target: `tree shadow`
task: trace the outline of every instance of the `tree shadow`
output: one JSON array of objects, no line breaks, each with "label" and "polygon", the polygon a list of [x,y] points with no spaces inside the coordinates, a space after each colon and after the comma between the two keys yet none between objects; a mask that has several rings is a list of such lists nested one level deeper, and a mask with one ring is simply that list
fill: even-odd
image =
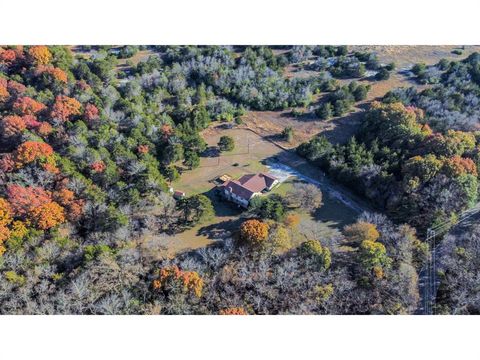
[{"label": "tree shadow", "polygon": [[223,239],[231,236],[233,232],[239,229],[240,225],[243,221],[243,218],[239,217],[241,218],[227,220],[216,223],[202,227],[198,230],[197,235],[205,236],[210,239]]},{"label": "tree shadow", "polygon": [[313,111],[307,111],[307,109],[304,113],[300,114],[294,115],[292,110],[290,111],[282,112],[279,117],[288,118],[296,121],[303,122],[307,122],[319,120],[317,116],[315,115]]},{"label": "tree shadow", "polygon": [[[320,221],[325,223],[329,223],[333,224],[340,229],[347,225],[351,224],[357,218],[359,214],[353,210],[348,208],[344,206],[335,206],[335,204],[328,204],[332,201],[325,198],[324,204],[313,212],[312,216],[316,221]],[[326,198],[329,194],[324,194]]]},{"label": "tree shadow", "polygon": [[214,216],[217,217],[233,217],[232,218],[208,225],[202,227],[198,230],[197,235],[205,236],[210,239],[214,239],[225,238],[231,235],[231,231],[238,229],[243,219],[242,214],[247,210],[222,197],[216,187],[215,187],[210,190],[202,194],[206,196],[211,200],[215,212]]},{"label": "tree shadow", "polygon": [[215,211],[215,217],[221,217],[238,216],[242,214],[245,210],[245,209],[232,202],[229,201],[221,196],[219,191],[216,186],[208,191],[203,193],[203,195],[207,196],[211,201]]},{"label": "tree shadow", "polygon": [[219,157],[220,155],[220,149],[217,147],[219,146],[210,146],[206,148],[206,150],[201,153],[201,156],[204,157],[208,157],[212,158]]},{"label": "tree shadow", "polygon": [[280,134],[275,134],[271,135],[267,135],[263,137],[264,139],[269,141],[273,141],[278,142],[276,141],[281,141],[283,140],[283,136]]},{"label": "tree shadow", "polygon": [[363,120],[363,118],[365,111],[368,107],[370,103],[365,103],[357,106],[359,110],[350,113],[344,116],[338,117],[328,121],[330,128],[325,130],[321,132],[321,135],[325,136],[331,143],[336,144],[341,143],[345,143],[353,136],[357,134],[359,130],[359,126]]}]

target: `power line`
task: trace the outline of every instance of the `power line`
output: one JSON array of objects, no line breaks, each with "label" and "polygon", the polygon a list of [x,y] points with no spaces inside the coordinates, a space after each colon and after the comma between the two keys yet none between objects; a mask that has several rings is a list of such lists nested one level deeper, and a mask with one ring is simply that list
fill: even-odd
[{"label": "power line", "polygon": [[427,257],[426,279],[424,283],[424,314],[429,315],[435,315],[437,282],[437,262],[436,257],[437,253],[436,248],[437,247],[436,240],[437,237],[449,231],[453,227],[461,224],[478,213],[480,210],[480,203],[477,203],[475,206],[463,212],[455,221],[451,219],[445,221],[432,227],[427,229],[426,239],[425,240],[429,246],[430,251]]},{"label": "power line", "polygon": [[230,154],[218,154],[220,155],[216,157],[217,161],[217,163],[212,165],[203,165],[199,166],[199,168],[210,167],[217,167],[220,165],[220,161],[222,157],[226,157],[242,155],[249,155],[250,153],[250,151],[251,145],[255,145],[250,143],[250,138],[247,138],[247,152],[238,153]]}]

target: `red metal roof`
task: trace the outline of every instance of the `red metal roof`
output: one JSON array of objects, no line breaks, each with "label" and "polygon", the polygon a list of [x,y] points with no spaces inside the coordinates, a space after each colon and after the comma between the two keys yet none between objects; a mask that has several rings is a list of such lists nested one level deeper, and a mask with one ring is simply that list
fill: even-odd
[{"label": "red metal roof", "polygon": [[266,188],[270,187],[276,179],[275,177],[261,173],[257,174],[250,174],[242,176],[238,181],[245,187],[250,190],[254,192],[260,192]]},{"label": "red metal roof", "polygon": [[255,194],[253,193],[258,193],[271,186],[277,179],[272,176],[261,173],[259,174],[248,174],[243,176],[238,180],[232,180],[227,182],[222,186],[229,191],[242,198],[248,200]]}]

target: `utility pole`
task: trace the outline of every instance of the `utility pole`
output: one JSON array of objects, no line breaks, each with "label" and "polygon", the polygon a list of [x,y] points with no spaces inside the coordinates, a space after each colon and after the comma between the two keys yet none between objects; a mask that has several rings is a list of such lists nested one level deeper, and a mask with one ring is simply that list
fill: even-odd
[{"label": "utility pole", "polygon": [[454,222],[450,219],[427,229],[426,239],[425,240],[430,249],[429,255],[427,255],[427,260],[424,283],[424,315],[430,315],[435,314],[436,302],[436,294],[438,285],[437,274],[437,263],[436,256],[437,252],[436,245],[437,236],[443,235],[443,234],[448,232],[453,226],[457,226],[472,217],[480,211],[480,203],[477,203],[477,205],[465,211],[459,215],[457,221]]}]

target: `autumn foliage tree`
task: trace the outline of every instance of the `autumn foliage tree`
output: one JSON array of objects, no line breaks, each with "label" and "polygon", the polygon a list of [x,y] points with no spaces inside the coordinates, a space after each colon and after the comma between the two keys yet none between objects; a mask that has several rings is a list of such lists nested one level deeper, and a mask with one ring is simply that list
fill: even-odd
[{"label": "autumn foliage tree", "polygon": [[347,239],[349,241],[353,243],[360,243],[365,240],[370,241],[376,241],[380,235],[375,225],[364,221],[360,221],[356,223],[345,227],[343,232]]},{"label": "autumn foliage tree", "polygon": [[67,74],[61,69],[50,65],[44,66],[45,65],[41,65],[36,68],[36,73],[39,75],[43,75],[47,77],[51,80],[60,82],[61,83],[66,84],[68,80]]},{"label": "autumn foliage tree", "polygon": [[7,100],[10,95],[7,88],[7,81],[4,79],[0,78],[0,103],[1,103]]},{"label": "autumn foliage tree", "polygon": [[65,217],[64,208],[54,201],[51,201],[34,208],[33,208],[31,212],[30,217],[32,221],[36,226],[38,228],[42,230],[46,230],[56,226],[57,225],[65,222]]},{"label": "autumn foliage tree", "polygon": [[54,201],[53,201],[51,193],[40,187],[25,187],[15,184],[11,184],[7,186],[7,192],[8,200],[13,211],[14,216],[30,221],[33,225],[42,230],[46,230],[56,226],[61,223],[65,222],[65,215],[64,208]]},{"label": "autumn foliage tree", "polygon": [[7,89],[12,96],[21,96],[26,90],[27,89],[26,86],[18,82],[13,80],[9,80],[7,85]]},{"label": "autumn foliage tree", "polygon": [[304,256],[312,259],[319,265],[324,269],[328,269],[331,264],[331,253],[328,248],[321,245],[320,241],[316,240],[309,240],[301,244],[299,252]]},{"label": "autumn foliage tree", "polygon": [[242,223],[240,227],[240,235],[242,239],[247,243],[253,246],[259,246],[263,245],[268,236],[269,229],[269,225],[263,222],[256,219],[250,219]]},{"label": "autumn foliage tree", "polygon": [[95,173],[100,173],[104,172],[106,168],[106,164],[102,161],[100,160],[93,162],[90,166],[91,170]]},{"label": "autumn foliage tree", "polygon": [[15,101],[13,105],[13,109],[17,114],[22,115],[34,115],[46,109],[45,105],[29,97],[20,97]]},{"label": "autumn foliage tree", "polygon": [[300,221],[300,216],[297,214],[292,213],[285,216],[285,217],[283,221],[285,225],[286,226],[291,229],[295,228],[299,225]]},{"label": "autumn foliage tree", "polygon": [[44,46],[33,46],[28,49],[28,53],[33,62],[37,64],[44,65],[49,64],[52,59],[52,55],[48,47]]},{"label": "autumn foliage tree", "polygon": [[10,115],[3,117],[0,121],[0,130],[2,130],[1,135],[5,137],[11,137],[19,134],[23,132],[27,127],[25,121],[20,116],[16,115]]},{"label": "autumn foliage tree", "polygon": [[4,241],[8,239],[10,235],[10,231],[8,226],[12,221],[12,210],[10,204],[4,199],[0,197],[0,255],[4,254],[5,249],[4,244],[3,246]]},{"label": "autumn foliage tree", "polygon": [[87,104],[86,104],[84,112],[85,119],[87,122],[87,123],[91,125],[94,121],[98,120],[99,116],[99,111],[97,107],[94,105],[89,103]]},{"label": "autumn foliage tree", "polygon": [[143,154],[147,154],[149,151],[149,146],[147,145],[139,145],[137,148],[138,153]]},{"label": "autumn foliage tree", "polygon": [[240,307],[232,307],[228,308],[222,309],[219,311],[219,315],[248,315],[248,314],[244,308]]},{"label": "autumn foliage tree", "polygon": [[448,159],[444,162],[444,168],[447,173],[447,175],[451,176],[456,177],[466,174],[470,174],[476,177],[478,176],[477,169],[476,165],[472,159],[468,158],[464,158],[457,155],[452,157]]},{"label": "autumn foliage tree", "polygon": [[8,49],[0,48],[0,63],[10,64],[14,62],[16,59],[16,52],[12,49]]},{"label": "autumn foliage tree", "polygon": [[0,158],[0,170],[1,170],[5,173],[12,172],[15,168],[15,162],[11,153],[6,153],[8,154],[3,154]]},{"label": "autumn foliage tree", "polygon": [[33,209],[37,207],[47,203],[51,201],[51,194],[44,189],[40,187],[26,187],[16,184],[11,184],[7,186],[7,196],[12,209],[15,216],[23,217],[32,212]]},{"label": "autumn foliage tree", "polygon": [[20,168],[27,164],[38,161],[42,164],[46,164],[55,167],[54,153],[53,149],[48,143],[32,141],[28,141],[23,143],[18,147],[14,153],[14,159],[16,167]]},{"label": "autumn foliage tree", "polygon": [[35,115],[24,115],[23,114],[22,119],[28,129],[34,129],[40,126],[41,124],[41,123],[37,118]]},{"label": "autumn foliage tree", "polygon": [[45,137],[52,133],[53,131],[53,127],[47,122],[41,122],[37,128],[36,130],[39,136]]},{"label": "autumn foliage tree", "polygon": [[193,271],[185,271],[180,269],[175,265],[166,267],[159,270],[157,278],[152,283],[153,290],[161,290],[168,291],[173,288],[178,287],[184,292],[191,292],[197,297],[201,298],[204,284],[203,280],[197,272]]},{"label": "autumn foliage tree", "polygon": [[56,202],[62,206],[67,210],[65,215],[68,220],[73,222],[78,221],[82,214],[84,205],[84,200],[80,199],[76,199],[74,192],[64,187],[63,187],[58,190],[52,193],[52,197]]},{"label": "autumn foliage tree", "polygon": [[66,121],[70,120],[70,116],[81,115],[81,104],[76,99],[63,95],[57,96],[54,104],[51,113],[52,118],[61,120],[62,121]]},{"label": "autumn foliage tree", "polygon": [[359,256],[361,264],[364,270],[370,273],[376,278],[380,279],[384,277],[385,271],[387,269],[391,266],[392,260],[387,255],[385,246],[381,243],[377,242],[373,240],[364,240],[360,245],[360,249]]}]

